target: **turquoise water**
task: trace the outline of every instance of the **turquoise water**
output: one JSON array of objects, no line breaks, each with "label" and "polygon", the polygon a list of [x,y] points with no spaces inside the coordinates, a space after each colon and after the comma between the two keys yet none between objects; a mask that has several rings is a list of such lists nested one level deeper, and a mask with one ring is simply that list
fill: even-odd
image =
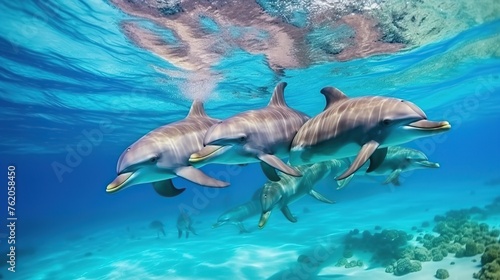
[{"label": "turquoise water", "polygon": [[[350,269],[325,264],[304,274],[290,274],[285,271],[296,265],[298,256],[330,245],[342,246],[342,237],[353,228],[372,230],[376,226],[407,230],[449,210],[475,206],[484,207],[500,194],[499,183],[500,65],[498,47],[500,40],[500,17],[475,23],[464,29],[443,34],[440,38],[424,44],[411,44],[397,52],[338,61],[315,60],[306,65],[273,70],[266,55],[246,51],[230,43],[217,61],[197,71],[185,69],[134,43],[122,28],[124,22],[137,22],[154,30],[162,30],[159,26],[125,12],[112,3],[95,0],[60,3],[56,1],[0,2],[0,93],[1,115],[0,168],[4,170],[6,183],[8,166],[14,166],[16,173],[16,273],[8,271],[9,232],[4,225],[0,231],[2,259],[0,274],[6,279],[268,279],[313,279],[319,275],[336,279],[393,279],[361,252],[356,257],[364,261],[364,266]],[[324,99],[318,90],[329,85],[337,87],[349,96],[382,95],[410,100],[423,109],[432,120],[449,120],[452,131],[437,137],[417,140],[404,145],[422,151],[441,166],[438,170],[418,170],[405,177],[400,188],[380,185],[384,177],[356,176],[347,188],[337,191],[333,181],[324,180],[314,189],[337,201],[336,205],[325,205],[307,197],[289,206],[299,221],[291,224],[276,209],[265,229],[257,229],[258,215],[243,222],[251,233],[241,234],[233,226],[211,227],[221,213],[250,199],[254,191],[267,181],[258,164],[239,166],[207,165],[202,170],[231,183],[230,187],[218,190],[208,189],[178,178],[173,182],[188,189],[181,195],[173,198],[159,197],[149,185],[138,185],[112,195],[104,191],[115,176],[118,157],[126,147],[151,130],[184,117],[194,97],[204,99],[207,114],[222,120],[243,111],[264,107],[269,101],[273,89],[278,81],[288,82],[285,97],[290,106],[313,117],[324,109]],[[443,261],[450,272],[450,279],[470,279],[480,268],[469,259],[455,259],[450,255]],[[175,224],[180,209],[193,209],[192,218],[198,234],[178,240]],[[409,279],[432,279],[436,262],[422,263],[423,271],[401,277]],[[8,224],[7,186],[0,197],[2,223]],[[155,219],[165,224],[166,235],[159,238],[149,225]],[[98,131],[103,135],[84,148],[87,135]],[[499,217],[493,215],[482,221],[493,227],[500,226]],[[300,9],[289,20],[302,22],[304,16]],[[329,257],[334,264],[342,254],[337,248]],[[451,259],[461,265],[449,266]]]}]

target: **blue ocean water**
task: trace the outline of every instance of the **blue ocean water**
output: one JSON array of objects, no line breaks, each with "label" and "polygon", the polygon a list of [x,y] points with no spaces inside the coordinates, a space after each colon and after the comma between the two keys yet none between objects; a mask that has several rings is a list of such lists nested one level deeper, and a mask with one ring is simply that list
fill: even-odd
[{"label": "blue ocean water", "polygon": [[[185,76],[168,74],[177,67],[131,42],[121,28],[121,21],[135,19],[107,1],[56,1],[0,2],[0,93],[1,117],[0,167],[3,171],[0,219],[8,226],[8,166],[15,166],[15,210],[16,272],[9,272],[10,232],[7,226],[0,227],[0,275],[5,279],[266,279],[274,275],[278,279],[313,279],[318,274],[340,279],[369,279],[366,273],[389,279],[394,276],[369,263],[369,258],[359,254],[367,265],[350,269],[326,266],[313,273],[284,276],[278,273],[294,266],[298,256],[314,249],[326,239],[341,246],[341,237],[353,228],[372,229],[375,225],[406,230],[449,210],[475,206],[484,207],[499,195],[500,60],[498,51],[500,19],[481,23],[433,42],[391,54],[378,55],[344,61],[320,62],[278,73],[269,68],[264,56],[237,49],[229,52],[211,69],[217,77],[190,84]],[[327,206],[307,197],[290,206],[300,221],[290,224],[276,209],[265,229],[257,229],[258,215],[244,222],[251,232],[243,235],[230,226],[211,229],[219,214],[230,208],[248,201],[256,189],[266,182],[259,165],[237,166],[211,165],[203,167],[204,171],[231,183],[227,189],[207,189],[177,177],[174,182],[188,189],[180,196],[168,199],[157,195],[150,185],[138,185],[115,194],[105,193],[106,186],[116,177],[116,161],[126,147],[154,128],[185,117],[193,97],[204,98],[206,111],[210,116],[223,119],[240,112],[266,106],[278,81],[287,81],[286,100],[291,107],[313,116],[324,110],[324,100],[319,91],[324,86],[333,85],[350,96],[381,95],[407,99],[421,107],[431,119],[448,120],[453,128],[448,133],[407,143],[406,147],[420,150],[442,167],[436,170],[419,170],[404,178],[402,187],[394,188],[381,185],[383,178],[372,179],[354,178],[348,187],[337,192],[334,181],[322,181],[316,188],[326,196],[336,200],[337,204]],[[178,240],[175,224],[180,209],[190,209],[198,235]],[[470,279],[479,268],[468,259],[461,267],[449,267],[451,279]],[[435,271],[433,264],[423,263],[422,276],[407,275],[407,279],[430,279]],[[167,235],[160,238],[148,226],[153,219],[163,221]],[[492,227],[500,226],[499,217],[493,216],[486,221]]]}]

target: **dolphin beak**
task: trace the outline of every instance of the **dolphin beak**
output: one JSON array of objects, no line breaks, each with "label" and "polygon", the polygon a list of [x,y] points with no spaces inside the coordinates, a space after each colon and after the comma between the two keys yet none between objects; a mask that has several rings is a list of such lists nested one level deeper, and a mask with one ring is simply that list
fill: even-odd
[{"label": "dolphin beak", "polygon": [[220,154],[228,148],[228,146],[224,146],[208,145],[203,148],[199,151],[195,153],[194,153],[190,156],[189,161],[191,163],[197,163],[213,157]]},{"label": "dolphin beak", "polygon": [[413,122],[405,126],[405,128],[420,130],[427,131],[445,131],[451,129],[451,126],[449,122],[445,121],[438,121],[440,122],[424,120],[418,120],[420,121]]},{"label": "dolphin beak", "polygon": [[123,188],[125,183],[132,177],[133,173],[134,172],[129,172],[120,174],[107,186],[106,191],[108,193],[112,193],[117,191]]},{"label": "dolphin beak", "polygon": [[419,161],[415,163],[422,166],[422,167],[431,168],[438,168],[440,167],[439,163],[436,163],[428,161]]},{"label": "dolphin beak", "polygon": [[222,226],[224,223],[225,225],[225,222],[221,222],[219,221],[211,226],[213,227],[211,228],[216,228]]},{"label": "dolphin beak", "polygon": [[268,220],[270,216],[271,212],[272,211],[267,211],[263,213],[262,214],[259,221],[258,225],[259,229],[262,229],[264,227]]}]

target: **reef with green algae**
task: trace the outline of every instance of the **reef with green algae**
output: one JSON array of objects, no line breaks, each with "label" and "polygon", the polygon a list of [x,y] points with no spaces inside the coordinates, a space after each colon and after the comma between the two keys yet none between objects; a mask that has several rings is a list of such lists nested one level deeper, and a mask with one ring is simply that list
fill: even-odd
[{"label": "reef with green algae", "polygon": [[[346,236],[344,242],[345,247],[344,256],[336,265],[350,267],[354,266],[355,261],[349,262],[348,258],[353,256],[356,251],[368,252],[372,254],[371,261],[385,267],[385,271],[398,276],[422,270],[422,262],[435,261],[441,261],[449,255],[459,258],[464,257],[470,257],[482,254],[481,262],[483,267],[479,272],[474,274],[475,278],[485,280],[500,279],[500,246],[499,241],[500,229],[491,229],[488,224],[475,221],[472,219],[485,219],[490,215],[500,213],[500,198],[496,198],[492,203],[483,208],[473,207],[468,209],[452,210],[447,212],[443,215],[437,215],[434,219],[434,233],[421,233],[416,238],[402,230],[392,229],[385,229],[377,233],[372,233],[367,230],[361,232],[357,229],[350,231]],[[447,279],[447,271],[438,270],[434,276],[439,279]],[[414,246],[407,241],[415,240],[420,245]]]},{"label": "reef with green algae", "polygon": [[486,247],[485,251],[481,258],[481,263],[482,267],[479,272],[473,274],[474,279],[487,280],[493,280],[500,279],[500,244],[496,244],[492,244]]}]

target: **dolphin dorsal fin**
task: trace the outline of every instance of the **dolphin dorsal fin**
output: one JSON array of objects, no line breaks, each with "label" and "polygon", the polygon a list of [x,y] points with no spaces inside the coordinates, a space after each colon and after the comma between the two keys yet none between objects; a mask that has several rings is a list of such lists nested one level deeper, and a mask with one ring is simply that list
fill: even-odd
[{"label": "dolphin dorsal fin", "polygon": [[201,100],[195,99],[192,104],[189,112],[187,116],[188,118],[191,117],[206,117],[207,115],[205,112],[203,103]]},{"label": "dolphin dorsal fin", "polygon": [[326,103],[325,110],[331,106],[333,104],[338,101],[349,98],[345,95],[345,94],[336,88],[332,87],[326,87],[322,89],[321,89],[320,93],[324,95],[326,99]]},{"label": "dolphin dorsal fin", "polygon": [[268,106],[287,106],[287,105],[284,99],[284,90],[287,85],[287,83],[285,82],[281,82],[277,84],[274,90],[273,94],[269,103]]}]

